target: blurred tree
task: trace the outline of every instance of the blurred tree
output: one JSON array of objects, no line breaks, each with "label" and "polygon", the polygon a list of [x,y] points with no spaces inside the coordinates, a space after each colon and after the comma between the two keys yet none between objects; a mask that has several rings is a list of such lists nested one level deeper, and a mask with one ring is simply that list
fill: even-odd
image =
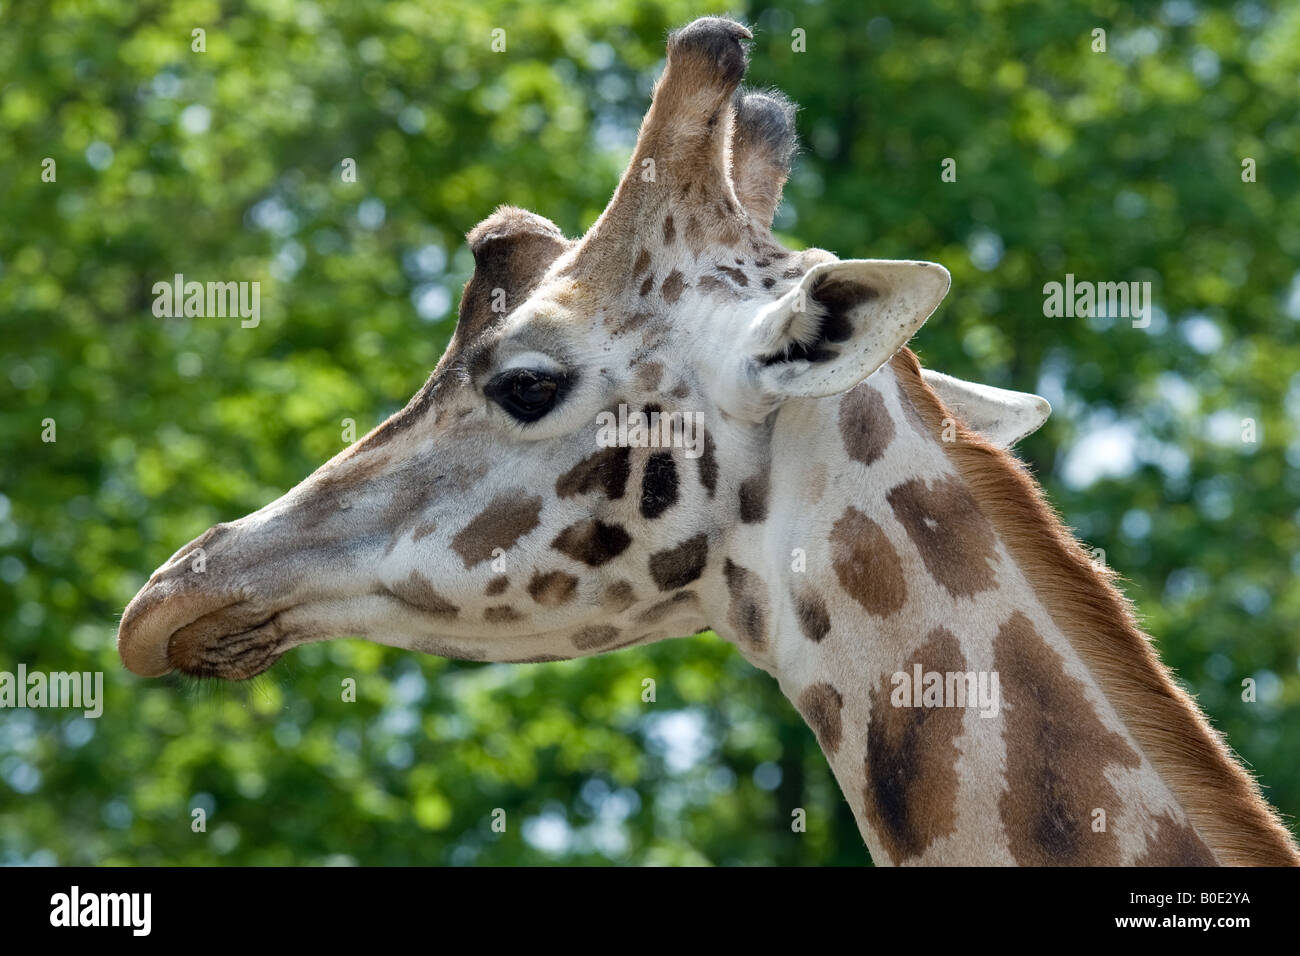
[{"label": "blurred tree", "polygon": [[[865,863],[867,854],[813,738],[771,681],[710,636],[564,664],[476,666],[345,641],[299,649],[248,688],[137,681],[120,669],[113,643],[117,615],[154,566],[206,526],[260,508],[341,447],[345,418],[361,433],[406,402],[443,350],[470,264],[460,236],[500,202],[533,208],[577,235],[598,216],[629,153],[670,28],[704,12],[683,1],[352,3],[51,1],[0,5],[0,390],[0,617],[5,623],[0,669],[104,670],[108,700],[100,721],[51,710],[0,711],[0,863]],[[1051,6],[923,0],[885,17],[843,0],[741,9],[757,30],[750,82],[780,86],[800,103],[804,148],[777,224],[786,239],[850,255],[933,259],[953,271],[953,293],[914,344],[927,365],[992,384],[1042,391],[1057,413],[1023,448],[1074,528],[1124,574],[1159,646],[1286,813],[1300,810],[1300,434],[1300,272],[1300,8],[1288,4],[1072,3]],[[262,322],[154,317],[151,287],[173,276],[262,282]],[[1156,305],[1146,329],[1117,318],[1045,318],[1042,286],[1070,274],[1093,281],[1151,281]],[[807,833],[790,831],[793,808],[807,809]],[[642,679],[656,680],[657,702],[641,704]],[[1258,702],[1241,701],[1245,677],[1257,681]],[[356,703],[341,698],[346,677],[359,683]]]}]

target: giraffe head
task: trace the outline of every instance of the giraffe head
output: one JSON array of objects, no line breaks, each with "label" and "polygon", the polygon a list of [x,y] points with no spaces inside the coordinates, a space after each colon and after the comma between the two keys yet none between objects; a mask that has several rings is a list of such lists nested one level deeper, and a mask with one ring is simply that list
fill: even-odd
[{"label": "giraffe head", "polygon": [[[906,342],[942,300],[949,273],[931,262],[842,260],[820,250],[791,252],[769,231],[795,147],[792,106],[778,94],[741,91],[749,30],[733,21],[707,17],[675,32],[632,158],[609,205],[583,238],[571,241],[541,215],[503,206],[467,235],[476,268],[463,293],[455,335],[431,377],[404,408],[277,500],[238,521],[216,525],[160,567],[127,608],[119,629],[119,652],[129,669],[148,676],[174,670],[237,679],[261,672],[292,646],[339,636],[354,636],[446,656],[477,660],[557,660],[699,631],[710,624],[706,585],[720,577],[731,528],[763,513],[773,412],[845,391],[872,373]],[[935,380],[996,430],[1023,431],[1037,412],[1011,394]]]}]

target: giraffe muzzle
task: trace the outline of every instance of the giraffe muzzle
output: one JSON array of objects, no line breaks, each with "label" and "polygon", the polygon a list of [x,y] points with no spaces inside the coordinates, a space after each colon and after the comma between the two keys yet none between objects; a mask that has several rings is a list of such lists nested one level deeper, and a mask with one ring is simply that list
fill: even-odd
[{"label": "giraffe muzzle", "polygon": [[259,589],[238,584],[220,569],[228,563],[222,554],[231,549],[233,525],[217,525],[176,552],[150,579],[128,605],[118,627],[118,650],[125,667],[140,676],[157,677],[175,670],[194,676],[243,679],[265,670],[280,656],[283,631],[280,620],[284,607],[272,607],[256,596]]}]

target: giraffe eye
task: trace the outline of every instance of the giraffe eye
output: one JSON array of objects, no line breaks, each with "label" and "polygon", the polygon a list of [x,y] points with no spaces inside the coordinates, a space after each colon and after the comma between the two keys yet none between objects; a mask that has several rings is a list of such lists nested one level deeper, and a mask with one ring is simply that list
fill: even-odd
[{"label": "giraffe eye", "polygon": [[489,381],[484,389],[485,396],[498,403],[513,418],[526,423],[536,421],[548,413],[567,390],[570,383],[568,375],[524,368],[517,368],[502,372]]}]

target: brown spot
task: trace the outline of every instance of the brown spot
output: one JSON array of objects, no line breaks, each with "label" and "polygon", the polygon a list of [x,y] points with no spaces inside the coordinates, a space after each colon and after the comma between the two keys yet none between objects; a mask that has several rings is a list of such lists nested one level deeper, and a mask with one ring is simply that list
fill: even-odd
[{"label": "brown spot", "polygon": [[742,481],[739,489],[740,511],[740,519],[742,523],[754,523],[763,521],[767,517],[770,480],[770,472],[766,469],[760,474]]},{"label": "brown spot", "polygon": [[906,598],[906,587],[901,559],[880,526],[858,509],[849,506],[833,526],[830,539],[833,566],[841,587],[870,613],[883,617],[889,616],[902,608]]},{"label": "brown spot", "polygon": [[607,605],[616,612],[621,612],[632,606],[636,600],[635,593],[631,583],[625,580],[621,580],[612,584],[607,588],[605,597]]},{"label": "brown spot", "polygon": [[1008,790],[1000,797],[999,810],[1013,857],[1022,866],[1094,866],[1119,864],[1119,849],[1113,831],[1093,832],[1093,811],[1099,807],[1113,817],[1119,800],[1105,773],[1107,766],[1138,767],[1141,760],[1121,735],[1107,728],[1086,696],[1084,685],[1066,672],[1063,661],[1041,636],[1027,616],[1015,611],[994,638],[994,666],[999,675],[1004,715]]},{"label": "brown spot", "polygon": [[661,381],[663,372],[663,365],[658,362],[648,362],[641,366],[637,373],[638,384],[645,390],[658,390]]},{"label": "brown spot", "polygon": [[642,611],[637,617],[637,622],[645,624],[655,624],[685,604],[691,604],[697,600],[696,594],[691,591],[680,591]]},{"label": "brown spot", "polygon": [[828,755],[834,754],[840,745],[842,733],[841,712],[843,703],[841,695],[831,684],[824,682],[817,682],[804,689],[797,701],[797,708],[813,730],[824,752]]},{"label": "brown spot", "polygon": [[739,299],[740,295],[735,288],[723,280],[714,276],[706,275],[699,278],[695,286],[702,294],[718,296],[734,299]]},{"label": "brown spot", "polygon": [[552,542],[551,547],[578,561],[595,567],[614,559],[630,545],[631,538],[621,526],[606,524],[595,519],[584,519],[564,528]]},{"label": "brown spot", "polygon": [[485,608],[484,615],[484,620],[489,623],[506,623],[516,621],[521,619],[522,615],[512,607],[504,605]]},{"label": "brown spot", "polygon": [[509,550],[520,539],[538,526],[543,502],[539,496],[528,496],[521,490],[513,490],[497,496],[452,539],[452,547],[462,558],[465,568],[470,568],[492,557],[495,549]]},{"label": "brown spot", "polygon": [[509,585],[509,579],[505,576],[498,576],[490,580],[485,589],[485,596],[495,596],[505,592]]},{"label": "brown spot", "polygon": [[432,521],[428,521],[420,524],[412,531],[412,542],[417,542],[435,531],[437,527],[436,523]]},{"label": "brown spot", "polygon": [[718,468],[713,440],[710,433],[707,429],[702,429],[703,438],[701,454],[697,460],[700,480],[710,497],[714,495],[716,488],[718,476]]},{"label": "brown spot", "polygon": [[681,399],[686,397],[690,394],[690,390],[687,384],[684,381],[679,383],[671,390],[670,394],[674,397]]},{"label": "brown spot", "polygon": [[581,650],[588,650],[605,646],[614,642],[618,637],[620,632],[617,628],[606,625],[596,625],[583,628],[574,633],[571,640],[574,646]]},{"label": "brown spot", "polygon": [[[910,706],[895,706],[892,697],[895,684],[890,673],[885,675],[877,687],[870,690],[870,715],[865,763],[866,781],[863,795],[866,815],[892,861],[896,864],[921,854],[934,840],[955,832],[958,779],[956,765],[959,755],[956,742],[962,728],[966,708],[921,706],[917,700]],[[923,672],[965,672],[966,664],[956,637],[941,626],[931,631],[915,655],[899,671],[909,678],[914,664],[920,664]]]},{"label": "brown spot", "polygon": [[649,560],[649,566],[652,577],[662,592],[685,586],[700,577],[707,561],[708,551],[708,534],[701,533],[675,546],[652,555]]},{"label": "brown spot", "polygon": [[640,311],[622,317],[620,321],[616,321],[617,316],[611,314],[606,317],[605,323],[611,330],[614,335],[621,335],[636,330],[654,317],[654,313],[647,311]]},{"label": "brown spot", "polygon": [[1144,852],[1134,860],[1134,866],[1151,867],[1173,867],[1218,866],[1217,860],[1189,823],[1177,821],[1170,813],[1159,816],[1157,831],[1147,842]]},{"label": "brown spot", "polygon": [[807,588],[794,595],[795,608],[801,631],[806,637],[814,642],[819,642],[829,633],[831,626],[830,617],[825,603],[819,595]]},{"label": "brown spot", "polygon": [[728,623],[755,648],[762,649],[766,644],[767,600],[766,589],[761,579],[755,572],[735,564],[728,558],[724,563],[724,573],[731,599],[728,614]]},{"label": "brown spot", "polygon": [[682,273],[678,270],[673,270],[664,281],[660,291],[667,303],[676,303],[686,286]]},{"label": "brown spot", "polygon": [[383,587],[379,593],[390,595],[419,610],[438,617],[455,617],[458,613],[458,608],[436,591],[429,579],[418,571],[412,570],[407,579]]},{"label": "brown spot", "polygon": [[676,232],[672,215],[667,215],[663,222],[663,243],[668,246],[675,241],[676,236]]},{"label": "brown spot", "polygon": [[527,588],[528,592],[535,602],[544,606],[552,607],[564,604],[573,599],[578,583],[577,577],[557,570],[545,573],[534,572]]},{"label": "brown spot", "polygon": [[657,518],[678,500],[678,480],[675,462],[671,453],[660,452],[652,455],[647,460],[643,474],[640,509],[643,517],[653,520]]},{"label": "brown spot", "polygon": [[838,419],[839,430],[847,452],[851,458],[865,465],[871,465],[881,457],[894,436],[894,426],[881,395],[877,390],[863,382],[845,395],[840,401]]},{"label": "brown spot", "polygon": [[588,493],[598,488],[611,500],[622,498],[630,475],[630,449],[626,447],[607,447],[582,460],[559,478],[556,483],[556,493],[561,499]]},{"label": "brown spot", "polygon": [[717,271],[721,272],[738,285],[744,287],[748,285],[748,279],[744,272],[738,269],[729,266],[721,265],[717,265]]},{"label": "brown spot", "polygon": [[635,261],[632,274],[634,277],[639,275],[647,269],[650,263],[651,256],[648,250],[643,248],[640,251]]},{"label": "brown spot", "polygon": [[994,587],[997,579],[992,565],[996,559],[996,533],[973,497],[957,476],[936,479],[930,488],[924,479],[914,478],[900,484],[888,492],[887,500],[919,552],[928,571],[953,596],[969,596]]}]

